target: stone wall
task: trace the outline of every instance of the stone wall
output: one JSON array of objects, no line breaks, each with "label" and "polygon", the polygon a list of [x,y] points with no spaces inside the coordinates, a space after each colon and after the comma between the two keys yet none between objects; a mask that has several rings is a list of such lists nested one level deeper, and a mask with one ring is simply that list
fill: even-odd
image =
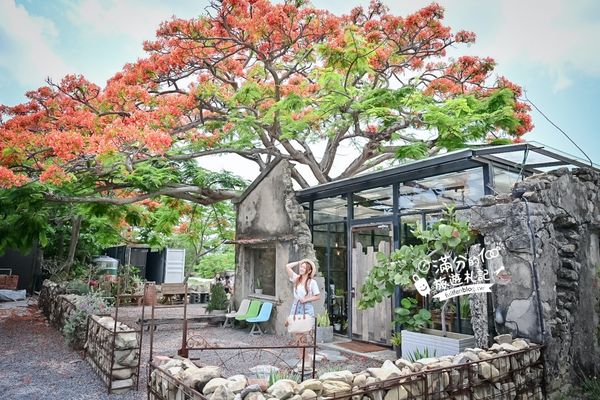
[{"label": "stone wall", "polygon": [[512,340],[509,334],[498,337],[498,342],[487,350],[473,348],[454,356],[425,358],[412,362],[402,359],[394,361],[386,360],[380,368],[370,368],[356,373],[346,370],[322,373],[318,379],[310,379],[300,383],[287,379],[281,379],[269,385],[267,379],[249,379],[242,374],[224,378],[220,368],[212,366],[198,367],[188,359],[167,359],[151,371],[148,390],[151,399],[201,398],[200,393],[210,400],[321,400],[330,398],[360,400],[448,399],[466,400],[471,399],[505,399],[509,400],[534,399],[543,399],[542,383],[543,375],[540,347],[519,339]]},{"label": "stone wall", "polygon": [[[235,302],[238,306],[243,298],[256,298],[274,303],[274,312],[266,328],[272,333],[285,334],[285,320],[289,313],[293,300],[292,288],[285,269],[287,263],[304,258],[312,259],[318,265],[308,225],[306,223],[303,208],[296,200],[292,182],[290,166],[287,161],[279,161],[255,181],[237,204],[236,237],[236,259]],[[275,294],[254,295],[255,273],[252,258],[252,250],[267,247],[274,249],[275,255],[274,276]],[[323,274],[318,273],[316,279],[322,294],[324,286]],[[317,314],[324,311],[323,295],[322,300],[314,304]]]},{"label": "stone wall", "polygon": [[[38,299],[38,306],[51,324],[57,329],[62,331],[65,323],[76,310],[75,302],[79,296],[72,294],[66,294],[66,284],[61,284],[53,282],[49,280],[44,280]],[[70,344],[76,349],[82,349],[85,342],[85,325],[75,331],[74,336],[74,341]]]},{"label": "stone wall", "polygon": [[495,313],[495,325],[498,332],[510,333],[514,336],[527,338],[547,345],[546,362],[550,391],[564,393],[584,375],[596,375],[600,372],[599,301],[600,295],[598,273],[600,266],[600,173],[586,169],[574,170],[560,169],[545,174],[535,175],[515,185],[512,195],[490,196],[482,199],[481,205],[473,208],[467,212],[472,227],[483,234],[487,248],[499,247],[501,256],[489,261],[490,276],[493,283],[493,302]]}]

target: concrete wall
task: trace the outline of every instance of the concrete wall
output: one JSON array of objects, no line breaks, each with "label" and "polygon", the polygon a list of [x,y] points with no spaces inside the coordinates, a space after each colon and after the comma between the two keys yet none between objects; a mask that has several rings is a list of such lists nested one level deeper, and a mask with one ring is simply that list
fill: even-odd
[{"label": "concrete wall", "polygon": [[510,333],[515,337],[523,337],[548,345],[545,355],[550,391],[565,392],[584,375],[598,374],[600,370],[599,290],[600,250],[599,242],[600,224],[600,173],[583,169],[570,172],[564,168],[542,175],[536,175],[516,184],[512,195],[482,198],[482,204],[466,212],[472,227],[484,235],[486,248],[499,246],[501,257],[490,260],[490,276],[494,283],[493,294],[496,327],[499,333]]},{"label": "concrete wall", "polygon": [[[271,332],[283,335],[286,331],[284,323],[288,315],[293,301],[292,286],[288,279],[285,267],[287,263],[304,258],[312,259],[318,266],[309,230],[301,205],[296,201],[290,173],[290,166],[287,161],[280,161],[265,174],[261,175],[237,204],[236,239],[239,243],[236,248],[235,302],[237,306],[245,298],[256,298],[274,303],[274,313],[267,328]],[[254,295],[255,278],[250,249],[275,247],[275,295]],[[324,311],[324,294],[320,300],[314,304],[317,314]],[[322,294],[324,285],[322,274],[318,271],[316,279]]]}]

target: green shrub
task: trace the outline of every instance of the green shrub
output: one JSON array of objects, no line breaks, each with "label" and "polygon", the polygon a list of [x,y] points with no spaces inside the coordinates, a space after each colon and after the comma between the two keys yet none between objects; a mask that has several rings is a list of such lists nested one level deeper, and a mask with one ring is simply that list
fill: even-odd
[{"label": "green shrub", "polygon": [[85,330],[87,326],[87,316],[93,314],[103,314],[109,311],[109,307],[104,299],[92,293],[82,296],[81,296],[74,302],[75,306],[75,310],[70,314],[66,320],[62,330],[66,340],[70,344],[76,346],[76,347],[82,345],[85,338]]},{"label": "green shrub", "polygon": [[426,358],[435,357],[437,352],[435,349],[430,355],[430,349],[426,347],[422,349],[424,350],[420,350],[417,348],[412,352],[408,355],[408,357],[409,361],[413,362],[413,363],[421,359]]},{"label": "green shrub", "polygon": [[211,291],[209,303],[207,305],[206,310],[211,313],[214,310],[227,310],[228,305],[229,301],[226,293],[222,284],[218,283],[211,287]]},{"label": "green shrub", "polygon": [[331,326],[331,322],[329,316],[328,311],[326,311],[322,314],[319,314],[317,317],[317,323],[318,327],[327,327]]}]

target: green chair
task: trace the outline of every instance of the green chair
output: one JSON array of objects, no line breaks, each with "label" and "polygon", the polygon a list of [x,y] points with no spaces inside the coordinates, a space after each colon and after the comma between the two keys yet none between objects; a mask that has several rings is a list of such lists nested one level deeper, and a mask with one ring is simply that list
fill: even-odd
[{"label": "green chair", "polygon": [[254,318],[258,316],[260,311],[261,305],[261,301],[259,300],[251,300],[250,305],[246,314],[236,316],[234,320],[240,321],[244,321],[248,319],[249,318]]}]

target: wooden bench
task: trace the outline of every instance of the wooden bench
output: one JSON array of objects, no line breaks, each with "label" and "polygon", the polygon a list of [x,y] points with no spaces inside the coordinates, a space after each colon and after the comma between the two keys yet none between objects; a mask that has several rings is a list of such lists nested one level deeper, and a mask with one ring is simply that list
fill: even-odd
[{"label": "wooden bench", "polygon": [[168,299],[169,304],[173,304],[173,297],[177,295],[182,295],[180,296],[184,297],[182,301],[187,302],[185,295],[187,291],[186,287],[188,286],[184,283],[165,283],[161,285],[161,292],[162,296]]}]

